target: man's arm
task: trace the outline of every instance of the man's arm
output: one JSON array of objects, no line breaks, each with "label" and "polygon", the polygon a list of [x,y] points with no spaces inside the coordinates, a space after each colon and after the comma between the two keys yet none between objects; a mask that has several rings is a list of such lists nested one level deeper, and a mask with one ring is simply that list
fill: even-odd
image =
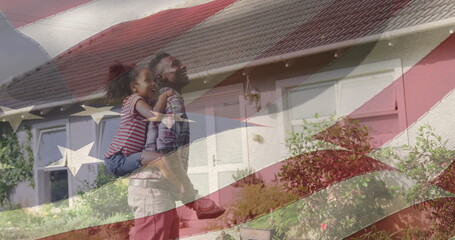
[{"label": "man's arm", "polygon": [[[171,126],[162,122],[159,125],[158,129],[157,146],[157,150],[163,154],[168,154],[177,150],[179,146],[178,141],[180,134],[180,122],[176,122],[170,121],[174,123]],[[175,114],[184,113],[184,104],[182,99],[175,95],[173,95],[167,98],[166,110],[165,111],[166,115],[165,118],[170,118],[168,117],[174,118],[170,120],[175,120],[174,116]],[[162,119],[165,121],[168,119]]]}]

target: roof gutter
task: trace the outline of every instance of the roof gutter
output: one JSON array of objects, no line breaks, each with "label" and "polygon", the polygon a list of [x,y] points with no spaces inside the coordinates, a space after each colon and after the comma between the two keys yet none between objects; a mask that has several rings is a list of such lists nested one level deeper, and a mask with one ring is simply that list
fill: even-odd
[{"label": "roof gutter", "polygon": [[402,36],[447,27],[453,27],[450,31],[451,35],[455,29],[455,17],[438,21],[391,31],[383,33],[345,41],[312,48],[275,56],[251,61],[232,65],[188,75],[190,79],[204,78],[230,72],[237,71],[246,67],[249,68],[257,67],[263,65],[281,62],[300,57],[311,55],[322,52],[333,51],[342,48],[383,40],[391,40]]},{"label": "roof gutter", "polygon": [[[188,75],[191,80],[205,78],[236,71],[246,68],[251,68],[269,64],[277,63],[296,58],[311,55],[322,52],[331,51],[356,45],[368,43],[383,40],[392,40],[392,39],[407,35],[447,27],[453,27],[447,30],[451,35],[455,29],[455,17],[446,19],[433,22],[391,31],[380,34],[373,35],[356,39],[349,40],[312,48],[275,56],[232,65]],[[33,108],[33,110],[40,110],[62,106],[75,104],[83,101],[99,99],[104,96],[104,92],[100,92],[84,98],[73,98],[75,99],[61,101],[38,105]],[[0,116],[1,117],[22,113],[21,109],[9,111]]]}]

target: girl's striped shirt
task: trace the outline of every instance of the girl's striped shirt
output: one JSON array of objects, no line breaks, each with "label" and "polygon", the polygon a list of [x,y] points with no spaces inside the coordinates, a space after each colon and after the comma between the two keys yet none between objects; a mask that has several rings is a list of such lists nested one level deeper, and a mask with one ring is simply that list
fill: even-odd
[{"label": "girl's striped shirt", "polygon": [[147,128],[147,123],[146,118],[141,115],[136,109],[136,105],[139,100],[144,100],[142,97],[136,94],[132,94],[124,99],[121,112],[121,119],[119,129],[117,133],[114,137],[107,151],[103,157],[105,158],[109,158],[116,153],[120,151],[123,155],[128,156],[134,153],[142,151],[145,144]]}]

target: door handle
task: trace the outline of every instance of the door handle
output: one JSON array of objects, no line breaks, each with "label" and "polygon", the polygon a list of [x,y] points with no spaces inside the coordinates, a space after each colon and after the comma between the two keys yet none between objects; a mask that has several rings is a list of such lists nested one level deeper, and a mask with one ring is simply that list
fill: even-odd
[{"label": "door handle", "polygon": [[216,164],[216,159],[214,155],[212,155],[213,166],[217,165]]}]

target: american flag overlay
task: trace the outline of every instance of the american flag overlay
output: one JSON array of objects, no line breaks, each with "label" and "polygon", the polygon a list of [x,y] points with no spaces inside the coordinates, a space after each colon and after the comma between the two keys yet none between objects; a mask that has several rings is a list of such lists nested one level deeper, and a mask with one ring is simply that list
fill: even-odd
[{"label": "american flag overlay", "polygon": [[[170,228],[147,220],[168,212],[177,212],[179,225],[170,236],[191,239],[455,239],[455,127],[455,0],[422,1],[418,0],[200,0],[145,1],[95,0],[59,1],[54,0],[20,1],[0,0],[0,239],[171,239],[160,234],[161,228]],[[187,174],[201,198],[211,200],[227,211],[215,219],[199,219],[194,211],[177,200],[158,213],[145,203],[146,216],[138,217],[130,203],[136,199],[128,189],[138,180],[131,176],[115,177],[106,170],[103,157],[120,125],[122,102],[108,103],[104,98],[106,81],[110,66],[116,63],[146,65],[158,51],[165,51],[186,64],[189,83],[182,90],[186,114],[164,114],[153,112],[157,117],[147,119],[171,129],[182,121],[189,125],[189,157]],[[157,226],[145,236],[136,234],[137,225],[141,220]],[[155,195],[156,189],[145,188],[143,194]]]}]

